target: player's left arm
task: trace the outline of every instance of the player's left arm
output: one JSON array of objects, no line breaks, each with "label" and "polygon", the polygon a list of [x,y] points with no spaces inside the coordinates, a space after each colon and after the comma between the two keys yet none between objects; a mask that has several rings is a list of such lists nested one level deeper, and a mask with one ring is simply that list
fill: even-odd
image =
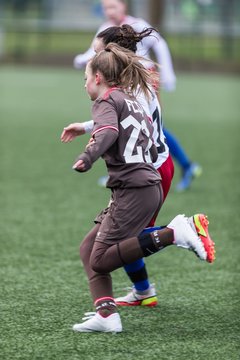
[{"label": "player's left arm", "polygon": [[[142,40],[142,47],[149,50],[152,50],[156,58],[157,63],[160,65],[160,82],[165,91],[171,91],[175,90],[176,84],[176,76],[174,71],[172,59],[170,51],[168,46],[164,38],[157,32],[153,32],[150,36],[146,37]],[[145,29],[146,28],[151,26],[146,22],[142,22],[141,26],[145,25]]]},{"label": "player's left arm", "polygon": [[[176,84],[176,77],[173,66],[171,54],[168,46],[165,40],[161,36],[158,32],[153,32],[151,35],[146,37],[141,41],[140,52],[139,54],[144,57],[148,51],[152,50],[156,58],[157,63],[160,65],[160,82],[165,91],[171,91],[175,90]],[[133,26],[135,30],[139,32],[151,27],[149,23],[142,19],[138,19],[138,21]]]},{"label": "player's left arm", "polygon": [[156,38],[152,39],[152,49],[156,57],[157,61],[160,65],[160,82],[165,91],[171,91],[175,90],[176,84],[176,77],[173,66],[172,58],[170,52],[170,51],[166,42],[159,34]]}]

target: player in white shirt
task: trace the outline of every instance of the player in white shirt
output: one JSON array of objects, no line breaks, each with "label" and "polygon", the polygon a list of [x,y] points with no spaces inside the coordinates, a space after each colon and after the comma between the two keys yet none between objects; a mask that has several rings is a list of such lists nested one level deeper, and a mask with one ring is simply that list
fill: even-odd
[{"label": "player in white shirt", "polygon": [[[176,86],[176,78],[169,49],[165,40],[156,32],[153,36],[145,37],[142,41],[137,44],[137,55],[150,58],[149,50],[153,51],[156,58],[156,62],[160,64],[160,87],[167,91],[174,91]],[[101,2],[105,16],[107,21],[102,24],[98,30],[96,35],[106,29],[112,26],[120,26],[123,24],[131,25],[135,31],[140,33],[145,29],[151,27],[144,19],[133,17],[127,14],[127,6],[125,0],[102,0]],[[164,132],[171,154],[175,159],[181,168],[182,176],[181,181],[177,184],[176,191],[182,191],[190,187],[193,179],[201,174],[201,167],[197,164],[191,161],[175,136],[164,127]],[[92,57],[94,54],[93,41],[90,47],[85,53],[77,55],[74,59],[74,66],[76,69],[80,69],[84,68],[86,64]],[[99,184],[104,185],[106,184],[106,177],[104,177],[99,179]],[[150,68],[154,65],[147,61],[145,66]]]},{"label": "player in white shirt", "polygon": [[[160,79],[161,85],[165,90],[170,91],[174,90],[176,85],[176,78],[173,67],[170,51],[165,40],[156,32],[152,37],[145,37],[142,41],[137,44],[137,55],[150,59],[150,49],[155,53],[157,63],[161,64],[161,77]],[[106,29],[112,26],[120,26],[124,24],[131,25],[135,31],[140,33],[147,28],[151,27],[146,21],[140,18],[136,18],[126,14],[127,9],[125,1],[119,0],[102,0],[102,4],[105,16],[108,20],[101,25],[96,34],[96,35]],[[74,67],[77,69],[85,68],[86,64],[94,55],[94,39],[90,47],[85,53],[77,55],[74,59]],[[146,66],[151,68],[153,66],[150,62],[146,62]]]}]

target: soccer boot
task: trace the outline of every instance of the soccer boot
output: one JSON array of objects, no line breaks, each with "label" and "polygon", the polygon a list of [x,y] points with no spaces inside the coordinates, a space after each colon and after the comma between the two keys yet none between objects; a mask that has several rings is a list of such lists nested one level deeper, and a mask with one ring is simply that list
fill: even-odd
[{"label": "soccer boot", "polygon": [[135,287],[132,287],[131,291],[126,295],[122,297],[115,298],[115,303],[119,306],[146,306],[151,307],[155,306],[159,303],[158,302],[154,285],[151,285],[149,289],[149,290],[148,294],[142,295],[137,293]]},{"label": "soccer boot", "polygon": [[167,228],[169,228],[173,230],[174,234],[174,239],[173,243],[179,247],[180,247],[191,250],[192,251],[202,260],[207,260],[207,251],[206,251],[203,243],[202,240],[193,229],[190,224],[188,218],[183,215],[177,215],[167,226]]},{"label": "soccer boot", "polygon": [[81,320],[85,320],[84,322],[77,324],[74,325],[73,328],[74,331],[83,332],[110,332],[115,333],[122,332],[122,326],[120,317],[118,313],[114,313],[110,315],[107,317],[102,317],[99,313],[89,312],[84,314],[87,315]]},{"label": "soccer boot", "polygon": [[190,187],[193,180],[198,177],[202,174],[202,169],[200,165],[196,163],[192,163],[189,168],[184,171],[183,172],[182,177],[180,181],[177,185],[176,187],[176,191],[181,192],[186,190]]},{"label": "soccer boot", "polygon": [[194,229],[198,236],[201,240],[204,246],[205,250],[207,254],[206,260],[210,263],[212,263],[215,259],[215,244],[211,238],[208,231],[208,226],[209,222],[207,216],[203,214],[196,214],[189,218],[188,219],[188,220],[192,228]]}]

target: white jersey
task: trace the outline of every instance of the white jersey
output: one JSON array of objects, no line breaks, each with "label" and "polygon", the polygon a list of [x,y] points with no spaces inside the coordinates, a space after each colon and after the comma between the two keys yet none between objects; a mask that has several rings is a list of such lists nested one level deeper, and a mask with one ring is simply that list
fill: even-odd
[{"label": "white jersey", "polygon": [[142,106],[144,110],[149,117],[152,121],[152,124],[154,129],[153,133],[153,137],[154,143],[157,148],[158,153],[158,157],[155,163],[154,162],[154,167],[157,169],[166,161],[169,156],[169,149],[163,131],[163,125],[161,113],[161,108],[157,97],[154,91],[149,101],[147,100],[145,95],[141,91],[137,96],[137,100]]},{"label": "white jersey", "polygon": [[[157,169],[166,161],[169,156],[169,149],[166,143],[165,138],[163,131],[163,127],[161,113],[161,108],[154,90],[149,101],[146,98],[143,92],[139,92],[137,95],[137,100],[144,110],[149,118],[151,119],[154,130],[153,133],[153,140],[158,152],[158,157],[156,161],[153,165]],[[93,120],[83,123],[84,128],[86,132],[91,132],[94,124]]]},{"label": "white jersey", "polygon": [[[137,44],[137,55],[150,59],[150,49],[154,52],[157,62],[160,66],[160,82],[163,88],[167,91],[171,91],[175,90],[176,84],[176,77],[174,71],[170,52],[166,42],[157,32],[147,37]],[[144,20],[130,16],[126,16],[123,21],[120,25],[126,24],[131,25],[136,32],[140,32],[152,26]],[[74,59],[74,67],[78,69],[83,68],[86,64],[95,54],[92,43],[90,48],[83,54],[77,55]],[[98,30],[96,35],[102,31],[110,27],[115,26],[112,22],[108,21],[103,23]],[[151,62],[146,62],[146,67],[152,67]]]}]

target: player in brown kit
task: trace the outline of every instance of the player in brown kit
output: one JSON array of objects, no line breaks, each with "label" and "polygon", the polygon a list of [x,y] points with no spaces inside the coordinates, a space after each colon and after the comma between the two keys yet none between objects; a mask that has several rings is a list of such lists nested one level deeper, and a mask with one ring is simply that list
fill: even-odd
[{"label": "player in brown kit", "polygon": [[105,160],[109,176],[108,186],[112,189],[112,199],[108,210],[104,215],[102,222],[98,224],[90,231],[82,242],[80,254],[88,277],[91,294],[96,308],[96,313],[87,314],[87,319],[82,323],[74,325],[73,330],[83,332],[101,331],[106,332],[122,332],[122,325],[113,296],[110,272],[145,256],[149,256],[170,245],[174,245],[192,250],[203,260],[207,260],[210,252],[214,252],[214,245],[208,234],[204,239],[197,235],[195,224],[191,224],[191,220],[182,215],[175,217],[166,228],[149,234],[138,236],[161,207],[162,199],[161,177],[152,164],[157,157],[156,149],[152,139],[152,128],[145,113],[136,100],[132,95],[139,87],[147,95],[151,93],[150,84],[152,80],[151,74],[140,63],[140,59],[131,52],[126,50],[122,51],[120,47],[109,43],[105,49],[99,52],[88,64],[86,70],[86,89],[92,101],[94,101],[92,112],[94,121],[94,126],[91,140],[86,148],[85,152],[80,155],[73,168],[81,172],[89,170],[94,162],[101,156]]}]

